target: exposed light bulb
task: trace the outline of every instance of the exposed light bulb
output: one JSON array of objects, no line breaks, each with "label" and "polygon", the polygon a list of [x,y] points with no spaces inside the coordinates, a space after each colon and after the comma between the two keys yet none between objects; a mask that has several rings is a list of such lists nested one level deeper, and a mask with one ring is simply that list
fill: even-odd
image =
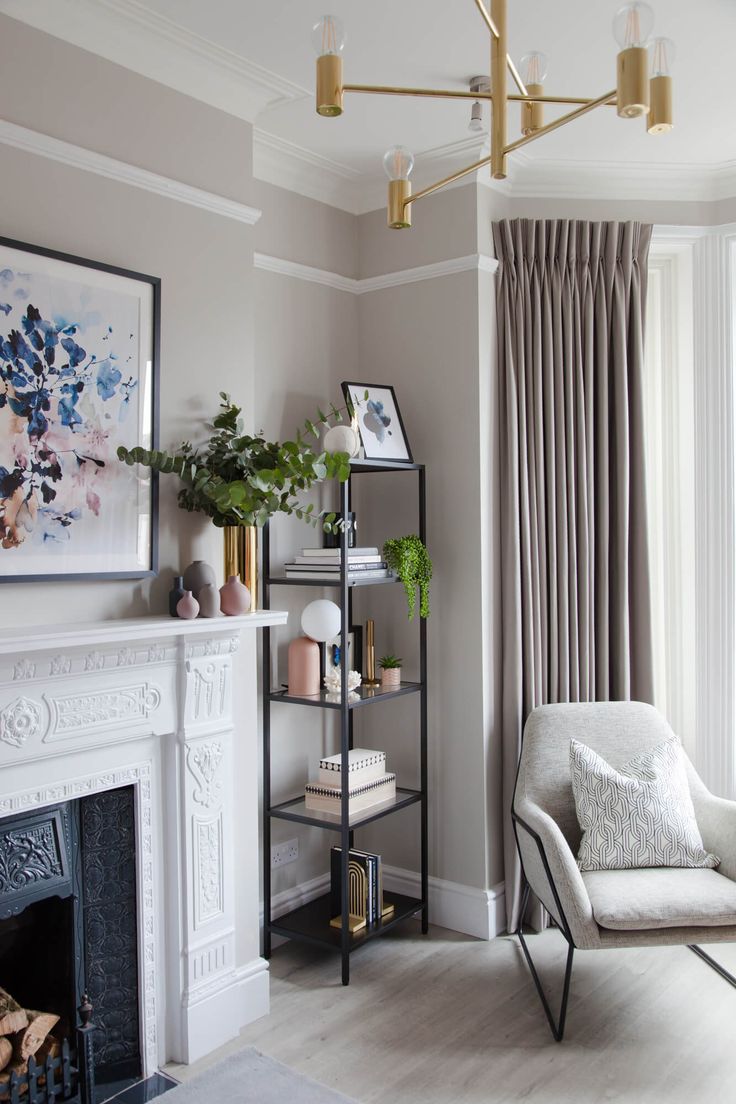
[{"label": "exposed light bulb", "polygon": [[393,146],[385,154],[383,160],[383,166],[390,182],[398,180],[407,181],[414,166],[414,158],[410,151],[402,146]]},{"label": "exposed light bulb", "polygon": [[318,56],[334,55],[341,56],[345,46],[346,38],[344,27],[340,19],[333,15],[324,15],[313,27],[311,37],[314,48]]},{"label": "exposed light bulb", "polygon": [[531,51],[523,56],[520,62],[525,85],[542,85],[546,79],[548,68],[548,58],[544,53],[537,51]]},{"label": "exposed light bulb", "polygon": [[621,50],[646,46],[654,26],[654,13],[651,7],[642,0],[635,0],[620,8],[613,21],[613,34]]},{"label": "exposed light bulb", "polygon": [[468,128],[471,132],[482,132],[483,130],[482,105],[480,101],[475,101],[472,106],[471,111],[471,116]]},{"label": "exposed light bulb", "polygon": [[652,78],[660,76],[671,76],[671,69],[676,57],[676,49],[672,40],[665,37],[656,37],[650,45],[650,53],[651,63],[650,74]]}]

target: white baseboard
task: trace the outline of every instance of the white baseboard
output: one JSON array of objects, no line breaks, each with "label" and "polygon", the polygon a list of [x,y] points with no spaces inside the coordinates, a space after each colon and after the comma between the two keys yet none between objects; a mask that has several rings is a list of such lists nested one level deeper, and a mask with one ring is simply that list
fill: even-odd
[{"label": "white baseboard", "polygon": [[[485,890],[431,877],[429,881],[429,915],[430,923],[482,939],[489,940],[506,931],[504,883]],[[276,918],[317,898],[329,890],[330,877],[326,874],[276,894],[272,900],[272,916]],[[415,897],[420,897],[420,875],[416,872],[384,865],[384,884],[387,889]],[[261,908],[261,925],[263,921],[263,912]]]},{"label": "white baseboard", "polygon": [[228,975],[207,986],[199,994],[195,991],[187,995],[182,1010],[182,1054],[176,1056],[177,1060],[190,1064],[237,1037],[241,1029],[251,1022],[270,1012],[269,966],[261,957],[235,969]]},{"label": "white baseboard", "polygon": [[[429,876],[429,915],[430,923],[489,941],[506,930],[504,883],[485,890]],[[414,897],[420,897],[420,875],[416,872],[384,865],[384,887]]]}]

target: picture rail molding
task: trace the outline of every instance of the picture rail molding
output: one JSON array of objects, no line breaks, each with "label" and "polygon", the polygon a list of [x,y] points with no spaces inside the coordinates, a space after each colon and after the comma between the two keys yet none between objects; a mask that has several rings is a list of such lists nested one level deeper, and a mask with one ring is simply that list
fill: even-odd
[{"label": "picture rail molding", "polygon": [[494,274],[498,268],[498,261],[485,254],[474,254],[364,278],[358,279],[284,259],[257,252],[254,255],[254,266],[259,269],[281,275],[319,284],[352,294],[359,295],[383,289],[464,272],[479,271]]},{"label": "picture rail molding", "polygon": [[0,119],[0,143],[27,152],[143,190],[251,226],[261,218],[261,210],[230,198],[159,174],[10,122]]}]

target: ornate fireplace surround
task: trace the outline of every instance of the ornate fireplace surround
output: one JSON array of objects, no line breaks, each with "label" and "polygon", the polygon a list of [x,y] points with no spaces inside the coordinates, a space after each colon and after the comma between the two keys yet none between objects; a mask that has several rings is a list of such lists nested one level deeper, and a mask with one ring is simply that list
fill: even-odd
[{"label": "ornate fireplace surround", "polygon": [[[239,710],[236,734],[233,705],[233,670],[243,631],[286,622],[286,613],[265,611],[240,617],[191,621],[156,617],[0,632],[0,817],[127,785],[135,787],[137,857],[141,1046],[145,1075],[169,1060],[192,1062],[234,1037],[245,1024],[269,1011],[267,963],[258,955],[257,802],[255,770],[236,778],[233,737],[246,742],[255,763],[257,723],[255,699]],[[255,873],[250,886],[236,886],[250,862]]]}]

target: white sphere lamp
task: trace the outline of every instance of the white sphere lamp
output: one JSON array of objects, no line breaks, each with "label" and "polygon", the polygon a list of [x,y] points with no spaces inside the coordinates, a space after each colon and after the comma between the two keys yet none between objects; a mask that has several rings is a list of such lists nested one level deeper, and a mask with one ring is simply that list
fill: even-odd
[{"label": "white sphere lamp", "polygon": [[332,640],[339,634],[341,626],[341,614],[340,607],[332,601],[327,599],[318,599],[308,604],[302,613],[301,626],[304,633],[314,641],[325,642]]},{"label": "white sphere lamp", "polygon": [[325,434],[323,440],[323,447],[326,452],[331,453],[343,452],[352,457],[357,455],[360,445],[358,434],[351,426],[342,424],[331,427]]}]

